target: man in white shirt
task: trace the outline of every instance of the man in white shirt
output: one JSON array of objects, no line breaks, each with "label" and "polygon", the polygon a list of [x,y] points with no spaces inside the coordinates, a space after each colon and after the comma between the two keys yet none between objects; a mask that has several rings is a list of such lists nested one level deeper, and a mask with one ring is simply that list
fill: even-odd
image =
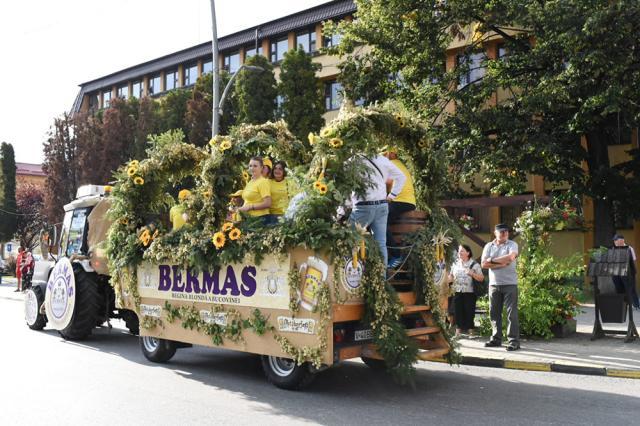
[{"label": "man in white shirt", "polygon": [[[363,227],[369,227],[380,248],[383,261],[386,268],[388,260],[386,244],[386,235],[388,211],[388,202],[396,198],[404,185],[406,178],[400,169],[384,156],[380,155],[370,158],[358,155],[353,161],[360,161],[368,170],[368,179],[371,183],[363,197],[359,197],[354,193],[350,196],[353,208],[349,220],[350,225],[357,224]],[[387,194],[386,183],[389,179],[394,181],[391,191]]]}]

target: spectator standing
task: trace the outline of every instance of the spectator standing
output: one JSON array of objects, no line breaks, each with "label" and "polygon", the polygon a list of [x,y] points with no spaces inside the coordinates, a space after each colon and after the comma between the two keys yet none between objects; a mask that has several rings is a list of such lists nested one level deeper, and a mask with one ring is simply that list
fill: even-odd
[{"label": "spectator standing", "polygon": [[507,333],[509,342],[506,351],[514,351],[520,349],[518,313],[518,294],[516,264],[516,259],[518,255],[518,245],[509,239],[509,227],[502,223],[496,225],[494,231],[495,239],[485,245],[482,255],[482,268],[489,269],[489,288],[490,316],[492,328],[492,337],[484,346],[489,347],[499,347],[502,343],[502,315],[503,307],[506,307],[508,324]]},{"label": "spectator standing", "polygon": [[[367,177],[370,182],[365,194],[361,197],[354,193],[351,194],[352,211],[348,222],[353,225],[357,224],[363,227],[369,227],[375,239],[379,246],[384,264],[388,265],[388,256],[386,244],[387,222],[389,211],[388,203],[396,198],[403,188],[406,178],[400,169],[384,156],[378,155],[372,159],[358,154],[354,161],[362,161],[368,172]],[[391,190],[387,195],[386,184],[389,179],[394,182]]]},{"label": "spectator standing", "polygon": [[16,258],[16,271],[17,285],[17,289],[13,292],[20,292],[22,289],[22,275],[23,259],[25,248],[21,245],[18,250],[18,254]]},{"label": "spectator standing", "polygon": [[626,277],[618,276],[612,276],[612,280],[615,286],[617,294],[626,294],[626,285],[631,288],[631,303],[635,309],[640,309],[640,302],[637,293],[635,283],[636,268],[635,265],[637,259],[636,254],[632,246],[626,244],[624,236],[617,234],[613,236],[614,247],[626,247],[629,252],[629,265],[628,274]]},{"label": "spectator standing", "polygon": [[452,282],[455,293],[453,298],[454,308],[454,314],[456,326],[456,335],[466,333],[475,328],[474,322],[476,303],[476,297],[473,286],[473,280],[482,281],[484,277],[482,270],[479,264],[473,260],[471,248],[467,245],[460,245],[458,249],[458,258],[452,267],[451,272],[449,277]]}]

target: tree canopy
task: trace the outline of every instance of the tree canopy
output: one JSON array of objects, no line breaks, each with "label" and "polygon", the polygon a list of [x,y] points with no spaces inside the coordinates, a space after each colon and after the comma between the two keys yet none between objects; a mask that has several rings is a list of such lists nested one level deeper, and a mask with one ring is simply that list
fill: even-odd
[{"label": "tree canopy", "polygon": [[1,204],[0,205],[0,241],[7,241],[12,239],[16,229],[16,167],[14,150],[11,144],[4,142],[0,146],[0,188],[3,192],[0,195]]},{"label": "tree canopy", "polygon": [[[640,123],[640,36],[640,4],[635,0],[568,0],[560,2],[529,0],[436,0],[420,1],[398,0],[356,0],[358,11],[356,20],[339,24],[338,31],[344,34],[338,51],[348,55],[341,78],[347,94],[353,99],[364,98],[369,101],[390,97],[399,99],[422,115],[431,125],[431,136],[448,151],[453,181],[471,181],[480,174],[486,192],[517,193],[524,190],[527,174],[541,175],[554,184],[567,184],[575,193],[594,197],[596,244],[608,243],[613,230],[614,204],[640,218],[640,196],[629,200],[629,190],[638,186],[637,178],[626,172],[638,168],[637,154],[624,164],[610,165],[608,147],[631,137],[631,129]],[[586,174],[582,161],[589,165]],[[360,49],[365,43],[371,50]]]},{"label": "tree canopy", "polygon": [[255,55],[247,60],[246,64],[263,68],[262,72],[254,71],[245,71],[240,73],[237,78],[236,85],[236,90],[238,102],[238,122],[250,124],[261,124],[265,122],[273,120],[276,107],[277,86],[273,71],[273,67],[270,63],[267,58],[262,55]]}]

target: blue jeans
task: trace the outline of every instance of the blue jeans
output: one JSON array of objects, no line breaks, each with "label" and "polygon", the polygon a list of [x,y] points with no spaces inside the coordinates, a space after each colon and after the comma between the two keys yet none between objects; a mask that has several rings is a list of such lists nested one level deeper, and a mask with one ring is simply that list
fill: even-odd
[{"label": "blue jeans", "polygon": [[354,206],[349,219],[349,223],[353,225],[358,224],[363,227],[369,227],[375,239],[379,246],[383,261],[386,269],[388,258],[386,243],[386,235],[388,211],[388,203],[373,205],[358,205]]}]

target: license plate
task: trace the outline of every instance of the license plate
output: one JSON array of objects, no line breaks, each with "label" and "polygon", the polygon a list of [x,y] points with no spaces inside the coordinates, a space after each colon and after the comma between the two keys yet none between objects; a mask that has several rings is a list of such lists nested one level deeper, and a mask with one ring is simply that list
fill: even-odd
[{"label": "license plate", "polygon": [[356,330],[355,333],[354,340],[356,341],[369,340],[373,339],[373,333],[372,329],[366,329],[364,330]]}]

